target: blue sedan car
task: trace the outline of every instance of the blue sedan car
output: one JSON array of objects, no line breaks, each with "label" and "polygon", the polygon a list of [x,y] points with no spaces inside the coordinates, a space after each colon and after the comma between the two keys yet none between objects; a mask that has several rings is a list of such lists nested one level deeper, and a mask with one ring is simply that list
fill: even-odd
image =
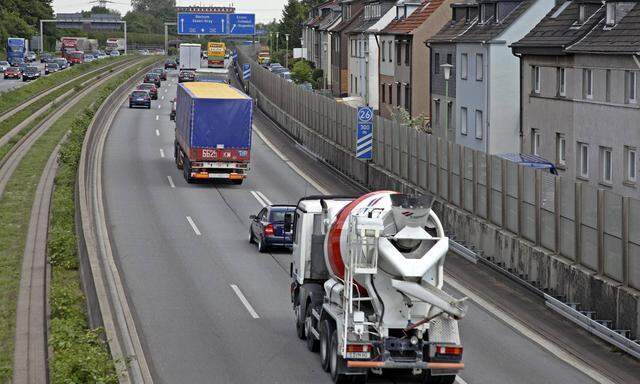
[{"label": "blue sedan car", "polygon": [[264,208],[256,215],[251,215],[249,240],[252,244],[257,243],[259,252],[266,252],[271,248],[280,247],[292,249],[292,235],[291,231],[285,231],[285,215],[289,214],[293,215],[296,207],[289,205],[271,205]]}]

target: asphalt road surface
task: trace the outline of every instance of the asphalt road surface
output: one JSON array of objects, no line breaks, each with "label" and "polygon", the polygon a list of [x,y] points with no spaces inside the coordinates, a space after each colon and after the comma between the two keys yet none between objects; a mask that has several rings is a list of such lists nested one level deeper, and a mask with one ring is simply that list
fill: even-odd
[{"label": "asphalt road surface", "polygon": [[[259,192],[272,203],[296,203],[300,197],[318,192],[311,184],[292,170],[284,158],[308,169],[317,183],[334,192],[355,193],[355,189],[341,181],[324,166],[305,156],[301,150],[286,145],[268,120],[256,110],[254,124],[284,156],[278,156],[257,134],[253,135],[251,174],[242,186],[219,184],[187,185],[173,162],[174,123],[169,120],[170,100],[176,93],[176,71],[160,87],[160,99],[153,102],[151,110],[120,107],[105,147],[104,180],[106,206],[115,252],[146,353],[157,383],[330,383],[330,377],[321,369],[318,355],[307,351],[305,344],[297,339],[289,296],[289,254],[282,252],[261,254],[248,242],[249,215],[257,213],[262,206],[251,191]],[[591,379],[531,341],[471,301],[468,315],[461,323],[466,367],[458,382],[495,384],[592,383]],[[408,382],[403,378],[372,378],[370,382]],[[448,287],[456,296],[463,295]]]}]

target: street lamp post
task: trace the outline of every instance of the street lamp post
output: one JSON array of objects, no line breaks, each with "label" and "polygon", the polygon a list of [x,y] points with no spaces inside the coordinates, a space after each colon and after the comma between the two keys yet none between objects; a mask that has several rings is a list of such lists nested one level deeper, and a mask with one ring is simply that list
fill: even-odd
[{"label": "street lamp post", "polygon": [[273,32],[269,32],[269,51],[272,52],[273,50],[272,42],[273,40]]},{"label": "street lamp post", "polygon": [[445,134],[444,136],[447,141],[449,132],[448,127],[449,123],[448,120],[449,116],[448,111],[448,86],[451,73],[452,66],[454,65],[446,63],[440,66],[443,68],[445,83],[445,126],[444,128]]},{"label": "street lamp post", "polygon": [[276,52],[280,51],[279,50],[279,32],[276,32]]},{"label": "street lamp post", "polygon": [[289,34],[285,34],[286,44],[285,61],[285,68],[288,68],[288,50]]}]

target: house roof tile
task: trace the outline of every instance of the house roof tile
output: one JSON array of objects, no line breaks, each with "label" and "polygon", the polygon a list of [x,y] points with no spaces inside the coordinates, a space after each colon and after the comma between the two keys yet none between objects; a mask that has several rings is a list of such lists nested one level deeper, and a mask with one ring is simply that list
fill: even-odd
[{"label": "house roof tile", "polygon": [[424,0],[420,5],[409,17],[399,20],[393,20],[381,33],[394,34],[412,34],[414,30],[421,26],[444,2],[444,0]]}]

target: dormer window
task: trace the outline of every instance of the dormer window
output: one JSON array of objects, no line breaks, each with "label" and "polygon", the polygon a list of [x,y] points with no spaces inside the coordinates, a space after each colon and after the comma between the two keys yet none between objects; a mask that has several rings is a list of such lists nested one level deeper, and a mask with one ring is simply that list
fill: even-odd
[{"label": "dormer window", "polygon": [[615,14],[616,10],[616,6],[615,2],[607,2],[606,5],[606,25],[609,26],[614,26],[616,22],[616,16]]},{"label": "dormer window", "polygon": [[578,19],[579,24],[583,24],[585,22],[586,16],[586,6],[583,4],[581,4],[579,8],[579,21]]}]

